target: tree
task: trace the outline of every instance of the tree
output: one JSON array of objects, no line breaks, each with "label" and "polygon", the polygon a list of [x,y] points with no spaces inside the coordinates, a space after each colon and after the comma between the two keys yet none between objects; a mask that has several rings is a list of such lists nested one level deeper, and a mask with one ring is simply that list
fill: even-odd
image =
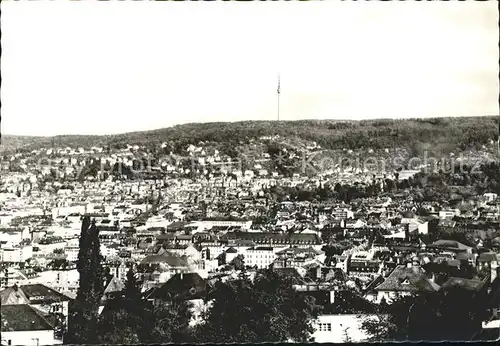
[{"label": "tree", "polygon": [[106,344],[156,344],[189,342],[191,337],[189,323],[191,318],[190,303],[174,301],[158,301],[154,303],[150,303],[141,299],[140,290],[140,284],[135,277],[134,271],[131,267],[127,274],[127,279],[123,291],[123,296],[117,299],[109,301],[103,311],[98,326],[99,342]]},{"label": "tree", "polygon": [[[361,295],[351,290],[340,290],[335,292],[335,299],[333,303],[329,304],[324,307],[323,313],[328,314],[373,314],[376,310],[376,305],[363,298]],[[336,275],[334,280],[344,280],[340,275]]]},{"label": "tree", "polygon": [[136,305],[141,302],[141,282],[136,278],[136,274],[134,270],[133,266],[131,266],[128,271],[126,276],[127,280],[125,282],[125,286],[123,290],[124,298],[132,304]]},{"label": "tree", "polygon": [[418,208],[418,210],[416,212],[417,215],[420,216],[426,217],[430,215],[429,211],[427,209],[423,208]]},{"label": "tree", "polygon": [[161,301],[157,303],[145,310],[145,322],[139,333],[140,343],[149,344],[181,343],[191,341],[191,337],[189,325],[192,316],[191,311],[191,303],[184,301],[173,301],[165,302]]},{"label": "tree", "polygon": [[241,255],[237,255],[231,262],[231,264],[235,270],[244,270],[245,268],[245,263],[243,255],[239,254]]},{"label": "tree", "polygon": [[310,297],[301,294],[293,289],[291,280],[269,269],[259,272],[253,283],[243,274],[236,280],[225,283],[218,282],[212,294],[213,305],[204,315],[205,322],[198,328],[196,341],[200,342],[233,343],[241,343],[245,342],[256,343],[264,342],[309,341],[313,331],[312,320],[316,318],[319,310]]},{"label": "tree", "polygon": [[326,243],[330,243],[335,236],[340,233],[344,233],[341,227],[337,225],[333,226],[328,226],[324,227],[321,231],[321,237],[323,242]]},{"label": "tree", "polygon": [[52,308],[50,304],[42,304],[44,308],[44,310],[48,310],[48,312],[46,316],[47,320],[54,326],[54,337],[58,340],[62,340],[64,339],[64,335],[66,331],[67,326],[66,322],[66,318],[64,314],[60,311],[56,311]]},{"label": "tree", "polygon": [[[362,328],[370,335],[369,341],[398,341],[409,340],[407,335],[408,329],[408,318],[415,303],[415,297],[410,296],[398,297],[390,304],[380,304],[375,319],[369,318],[365,319],[362,324]],[[414,322],[414,319],[409,320]],[[420,340],[424,340],[422,337]]]},{"label": "tree", "polygon": [[56,254],[64,254],[64,249],[60,248],[57,248],[53,250],[53,253]]},{"label": "tree", "polygon": [[104,310],[99,320],[97,331],[99,338],[99,342],[105,344],[139,344],[140,342],[139,336],[137,330],[137,325],[133,325],[130,313],[123,307],[118,307],[114,308],[109,308]]},{"label": "tree", "polygon": [[350,328],[351,327],[347,327],[343,329],[343,340],[341,340],[345,343],[351,343],[353,341],[351,337],[349,336],[348,331]]},{"label": "tree", "polygon": [[97,336],[95,332],[97,326],[99,305],[104,289],[104,271],[101,263],[102,257],[100,253],[99,233],[94,220],[91,222],[89,217],[85,217],[82,222],[80,241],[80,247],[77,264],[77,269],[79,273],[79,286],[76,299],[72,303],[70,310],[67,340],[70,343],[97,343]]},{"label": "tree", "polygon": [[417,296],[407,296],[398,298],[389,305],[381,305],[378,312],[378,320],[364,320],[362,327],[370,336],[372,341],[435,341],[442,340],[465,341],[471,340],[475,333],[481,330],[481,321],[485,317],[482,312],[486,310],[484,304],[484,295],[480,294],[475,295],[465,289],[457,287],[434,293],[423,293]]},{"label": "tree", "polygon": [[191,337],[189,325],[191,319],[190,302],[168,301],[158,301],[151,303],[143,300],[141,296],[140,283],[137,279],[133,267],[128,270],[122,297],[108,302],[102,314],[99,325],[100,342],[107,344],[156,344],[189,342]]},{"label": "tree", "polygon": [[439,297],[438,303],[440,318],[440,340],[467,341],[471,340],[473,335],[482,329],[481,322],[487,317],[483,314],[486,310],[486,295],[484,291],[473,293],[461,287],[447,288]]}]

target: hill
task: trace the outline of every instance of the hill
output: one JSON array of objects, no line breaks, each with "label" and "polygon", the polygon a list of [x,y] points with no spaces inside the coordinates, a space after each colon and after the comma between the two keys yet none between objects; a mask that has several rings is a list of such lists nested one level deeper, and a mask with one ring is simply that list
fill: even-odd
[{"label": "hill", "polygon": [[498,136],[499,121],[497,117],[462,117],[458,118],[392,119],[353,121],[317,120],[283,121],[255,121],[233,122],[191,123],[150,131],[101,136],[69,135],[50,137],[35,137],[3,136],[0,151],[15,149],[25,151],[39,148],[62,147],[85,147],[98,146],[116,148],[122,148],[128,145],[144,145],[152,148],[164,143],[174,152],[180,151],[190,144],[209,143],[217,143],[229,150],[239,145],[247,144],[253,139],[277,135],[290,143],[297,141],[313,141],[325,149],[336,150],[349,149],[353,150],[362,149],[405,148],[414,154],[430,148],[436,153],[447,153],[458,149],[477,148],[497,140]]},{"label": "hill", "polygon": [[0,152],[3,151],[7,151],[14,150],[18,148],[28,147],[33,145],[37,145],[47,139],[43,137],[20,136],[2,135],[0,148]]}]

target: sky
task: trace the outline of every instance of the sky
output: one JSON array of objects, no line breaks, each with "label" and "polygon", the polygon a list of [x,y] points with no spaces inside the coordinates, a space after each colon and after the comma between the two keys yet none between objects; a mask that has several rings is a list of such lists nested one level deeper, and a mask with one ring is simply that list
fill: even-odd
[{"label": "sky", "polygon": [[278,111],[277,88],[279,73],[281,88],[279,112],[281,120],[318,119],[355,119],[498,115],[498,38],[499,38],[497,1],[477,2],[275,2],[271,3],[108,1],[2,2],[2,56],[1,66],[2,134],[30,135],[87,134],[109,134],[154,129],[191,122],[258,120],[276,120]]}]

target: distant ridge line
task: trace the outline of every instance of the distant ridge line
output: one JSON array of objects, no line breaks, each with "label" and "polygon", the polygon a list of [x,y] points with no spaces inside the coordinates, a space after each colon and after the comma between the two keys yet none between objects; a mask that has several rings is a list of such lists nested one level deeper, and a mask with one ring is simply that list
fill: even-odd
[{"label": "distant ridge line", "polygon": [[228,121],[193,122],[189,122],[181,124],[177,124],[154,129],[102,134],[70,134],[46,135],[4,134],[4,137],[15,137],[20,138],[24,137],[29,138],[41,138],[74,137],[109,137],[152,132],[162,131],[181,127],[199,125],[224,124],[266,123],[273,124],[279,126],[283,124],[303,122],[316,123],[320,122],[331,123],[345,122],[352,123],[358,123],[384,121],[404,122],[409,121],[422,121],[438,119],[442,120],[447,119],[471,119],[499,117],[498,115],[481,115],[477,116],[451,117],[423,117],[401,118],[382,118],[360,119],[307,119],[285,120],[280,120],[278,124],[275,120],[250,120]]}]

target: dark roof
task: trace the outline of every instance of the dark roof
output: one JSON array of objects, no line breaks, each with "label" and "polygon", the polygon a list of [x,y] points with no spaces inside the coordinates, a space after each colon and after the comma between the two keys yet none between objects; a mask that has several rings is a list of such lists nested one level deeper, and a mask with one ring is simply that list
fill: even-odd
[{"label": "dark roof", "polygon": [[169,279],[164,285],[153,291],[149,297],[150,298],[169,300],[185,300],[200,299],[206,296],[209,288],[207,281],[200,277],[200,275],[196,273],[184,273],[180,274],[176,274]]},{"label": "dark roof", "polygon": [[246,251],[250,250],[254,250],[267,251],[273,251],[273,248],[271,247],[253,247],[255,248],[251,248]]},{"label": "dark roof", "polygon": [[241,239],[236,239],[228,244],[234,246],[247,247],[245,246],[252,247],[256,246],[256,243],[251,240]]},{"label": "dark roof", "polygon": [[462,253],[458,253],[455,257],[455,259],[460,260],[465,260],[474,259],[474,254],[470,253],[460,252]]},{"label": "dark roof", "polygon": [[277,244],[315,245],[321,245],[321,240],[317,234],[313,233],[298,233],[288,234],[278,233],[256,232],[231,232],[222,236],[221,239],[233,240],[241,240],[252,241],[257,244],[268,243],[272,242]]},{"label": "dark roof", "polygon": [[461,263],[460,264],[460,260],[454,259],[450,260],[448,260],[446,261],[447,265],[454,267],[459,267]]},{"label": "dark roof", "polygon": [[474,291],[478,291],[483,287],[484,283],[483,281],[479,280],[461,278],[455,277],[451,277],[441,286],[441,290],[444,290],[457,287],[463,288],[467,290]]},{"label": "dark roof", "polygon": [[175,235],[173,234],[165,233],[167,234],[161,234],[156,237],[157,240],[173,240],[175,239]]},{"label": "dark roof", "polygon": [[146,230],[153,232],[157,232],[166,231],[166,228],[164,227],[150,227]]},{"label": "dark roof", "polygon": [[423,292],[421,291],[435,292],[439,290],[439,286],[431,281],[427,278],[424,271],[421,267],[417,266],[408,267],[403,265],[398,265],[384,281],[374,289],[380,291],[400,291]]},{"label": "dark roof", "polygon": [[95,212],[97,213],[86,213],[82,216],[87,217],[105,217],[109,216],[109,213],[104,213],[106,212],[101,213]]},{"label": "dark roof", "polygon": [[231,247],[224,252],[228,253],[235,253],[239,252],[233,247]]},{"label": "dark roof", "polygon": [[229,226],[214,226],[210,229],[213,231],[224,231],[229,230]]},{"label": "dark roof", "polygon": [[188,224],[186,222],[182,222],[178,221],[179,222],[174,222],[167,226],[167,228],[168,230],[184,228],[183,227]]},{"label": "dark roof", "polygon": [[318,251],[312,248],[313,247],[305,248],[290,247],[285,249],[284,249],[276,253],[277,255],[284,254],[292,254],[294,255],[305,254],[314,255],[312,256],[318,255],[322,253],[322,251]]},{"label": "dark roof", "polygon": [[141,296],[145,298],[147,298],[158,288],[156,287],[152,287],[148,289],[144,292],[143,292]]},{"label": "dark roof", "polygon": [[448,248],[464,250],[465,249],[471,249],[471,247],[463,244],[457,241],[453,240],[438,240],[431,244],[431,246],[441,247],[445,247]]},{"label": "dark roof", "polygon": [[122,291],[123,290],[125,286],[123,282],[116,277],[114,275],[112,278],[106,286],[104,292],[104,294],[108,294]]},{"label": "dark roof", "polygon": [[8,228],[2,228],[2,232],[5,233],[13,234],[14,233],[22,232],[25,229],[21,228],[17,228],[12,227]]},{"label": "dark roof", "polygon": [[340,290],[334,292],[334,300],[333,304],[329,303],[329,298],[326,304],[323,305],[323,314],[371,314],[376,312],[376,305],[363,298],[363,297],[356,293],[348,290]]},{"label": "dark roof", "polygon": [[42,284],[33,284],[29,285],[23,285],[17,288],[17,292],[15,287],[10,287],[3,290],[0,293],[2,305],[13,304],[19,304],[13,301],[11,297],[16,294],[20,294],[23,298],[25,297],[31,304],[44,303],[58,302],[63,301],[69,301],[72,299],[67,296],[52,289]]},{"label": "dark roof", "polygon": [[191,245],[183,244],[166,244],[162,246],[164,247],[163,248],[167,249],[165,250],[172,249],[186,249]]},{"label": "dark roof", "polygon": [[378,275],[372,282],[370,282],[367,287],[366,285],[365,292],[367,293],[371,292],[380,284],[384,281],[384,277],[382,275]]},{"label": "dark roof", "polygon": [[31,306],[24,304],[18,305],[3,305],[1,309],[1,332],[20,331],[52,330],[53,328],[47,319],[45,319],[41,313]]},{"label": "dark roof", "polygon": [[481,253],[478,258],[478,261],[482,261],[487,262],[496,261],[497,259],[497,255],[494,253],[489,252],[487,253]]},{"label": "dark roof", "polygon": [[182,235],[177,235],[175,238],[179,240],[191,240],[193,239],[193,235],[189,235],[181,234]]}]

